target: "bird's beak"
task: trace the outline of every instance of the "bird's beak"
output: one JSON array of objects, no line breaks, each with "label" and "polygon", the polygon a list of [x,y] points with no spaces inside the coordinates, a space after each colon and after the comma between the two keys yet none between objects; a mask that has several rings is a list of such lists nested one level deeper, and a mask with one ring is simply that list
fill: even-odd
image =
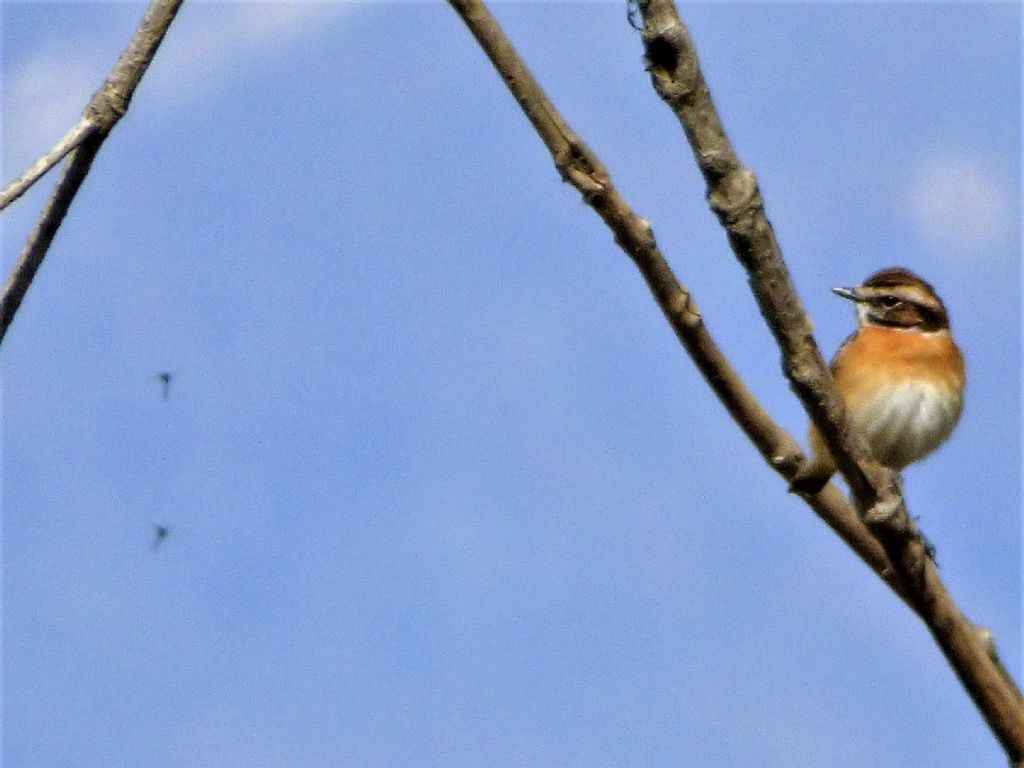
[{"label": "bird's beak", "polygon": [[857,288],[840,287],[836,287],[832,289],[834,293],[841,297],[854,301],[859,301],[860,297]]}]

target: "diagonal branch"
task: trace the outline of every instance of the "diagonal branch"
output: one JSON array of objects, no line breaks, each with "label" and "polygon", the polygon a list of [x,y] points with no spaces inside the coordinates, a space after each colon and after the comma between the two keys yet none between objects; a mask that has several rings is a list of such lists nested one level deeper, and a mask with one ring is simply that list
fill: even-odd
[{"label": "diagonal branch", "polygon": [[754,173],[740,163],[726,135],[698,65],[689,33],[679,20],[671,0],[638,0],[648,66],[656,91],[677,115],[708,185],[708,202],[727,232],[733,251],[749,274],[751,286],[764,317],[783,352],[785,371],[795,392],[830,445],[839,449],[835,457],[856,496],[867,507],[879,500],[878,468],[868,465],[864,443],[848,429],[842,402],[833,389],[828,369],[814,341],[810,324],[783,260],[771,225],[764,214],[764,206]]},{"label": "diagonal branch", "polygon": [[78,147],[92,134],[97,131],[97,127],[89,120],[83,117],[47,154],[42,157],[19,177],[7,185],[0,194],[0,211],[5,208],[20,197],[54,166],[62,159]]},{"label": "diagonal branch", "polygon": [[[794,439],[773,421],[734,370],[712,338],[688,289],[679,283],[657,245],[650,223],[632,210],[615,187],[606,168],[584,142],[573,131],[547,97],[481,0],[448,0],[480,44],[554,158],[559,175],[581,193],[586,203],[603,219],[613,233],[618,244],[636,264],[663,313],[704,378],[768,463],[785,478],[791,479],[803,458]],[[904,587],[885,551],[840,492],[831,485],[808,502],[814,510],[899,596],[904,596]]]},{"label": "diagonal branch", "polygon": [[99,149],[102,139],[98,133],[94,133],[72,153],[64,172],[28,240],[0,296],[0,339],[1,341],[44,258],[51,243],[90,167]]},{"label": "diagonal branch", "polygon": [[947,592],[926,549],[924,541],[909,518],[894,475],[867,461],[860,438],[849,430],[843,406],[811,333],[811,326],[788,273],[763,204],[754,173],[740,162],[723,128],[700,69],[694,45],[671,0],[638,0],[647,62],[656,91],[678,117],[708,186],[708,202],[725,229],[734,253],[749,273],[751,286],[762,313],[783,352],[785,374],[828,445],[850,485],[858,505],[888,553],[909,593],[909,603],[926,625],[1013,762],[1024,760],[1024,699],[977,628],[966,619]]},{"label": "diagonal branch", "polygon": [[0,296],[0,339],[1,343],[71,204],[104,140],[126,111],[136,88],[154,56],[183,0],[152,0],[136,33],[103,85],[86,106],[81,120],[58,145],[18,179],[8,185],[0,196],[2,209],[27,190],[65,155],[70,153],[66,168],[27,242]]}]

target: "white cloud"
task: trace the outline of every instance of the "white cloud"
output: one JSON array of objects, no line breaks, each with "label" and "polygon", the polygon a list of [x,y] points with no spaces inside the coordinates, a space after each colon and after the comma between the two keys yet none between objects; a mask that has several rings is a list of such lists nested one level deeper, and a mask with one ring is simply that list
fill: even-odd
[{"label": "white cloud", "polygon": [[270,52],[275,48],[293,42],[299,37],[322,30],[325,24],[348,9],[346,4],[326,3],[322,4],[287,2],[263,4],[198,4],[189,8],[190,13],[180,15],[167,39],[165,49],[161,51],[162,65],[177,71],[182,67],[195,73],[210,71],[208,67],[234,58],[243,52],[249,57]]},{"label": "white cloud", "polygon": [[975,251],[990,245],[1012,230],[1011,211],[1006,192],[978,163],[969,159],[944,157],[938,156],[927,160],[912,178],[910,186],[910,210],[922,235],[936,244],[959,250]]},{"label": "white cloud", "polygon": [[[353,8],[345,3],[276,2],[227,4],[199,3],[185,6],[177,17],[141,87],[155,92],[159,103],[171,111],[203,90],[215,87],[220,73],[242,69],[256,57],[276,54],[310,35],[329,30],[330,23]],[[50,40],[47,49],[35,52],[32,57],[5,69],[3,87],[5,178],[20,172],[57,142],[78,120],[89,98],[100,86],[129,39],[112,41],[101,37],[103,29],[90,39],[80,30],[74,39]]]},{"label": "white cloud", "polygon": [[66,52],[49,50],[40,52],[15,71],[5,72],[3,101],[4,123],[4,154],[7,176],[17,173],[54,145],[79,119],[88,100],[101,84],[104,76],[102,67],[97,60],[89,61],[73,49]]}]

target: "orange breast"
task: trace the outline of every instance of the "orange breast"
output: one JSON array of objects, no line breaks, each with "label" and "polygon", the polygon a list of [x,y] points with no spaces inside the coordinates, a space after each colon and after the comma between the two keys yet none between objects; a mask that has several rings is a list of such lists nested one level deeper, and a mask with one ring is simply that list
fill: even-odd
[{"label": "orange breast", "polygon": [[855,409],[860,401],[873,399],[880,391],[913,380],[929,383],[952,394],[960,392],[964,387],[965,374],[963,357],[948,332],[925,333],[872,326],[866,326],[840,348],[832,364],[833,373],[840,393],[849,407]]},{"label": "orange breast", "polygon": [[[866,325],[844,344],[833,359],[832,370],[839,391],[845,402],[852,426],[862,434],[873,457],[882,464],[898,471],[928,455],[946,440],[957,423],[962,409],[965,378],[963,357],[947,332],[926,333]],[[815,456],[806,471],[807,478],[827,479],[835,470],[834,462],[818,431],[811,425],[810,442]]]}]

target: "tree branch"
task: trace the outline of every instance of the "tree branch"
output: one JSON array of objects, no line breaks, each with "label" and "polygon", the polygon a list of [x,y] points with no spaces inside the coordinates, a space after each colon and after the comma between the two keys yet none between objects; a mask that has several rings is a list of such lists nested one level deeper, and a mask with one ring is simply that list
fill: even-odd
[{"label": "tree branch", "polygon": [[86,118],[82,118],[52,149],[19,177],[7,185],[0,194],[0,210],[4,209],[22,195],[63,158],[83,143],[86,138],[97,130],[96,126]]},{"label": "tree branch", "polygon": [[910,604],[926,625],[1013,762],[1024,760],[1024,706],[1021,694],[971,622],[964,617],[942,584],[925,542],[908,516],[895,475],[867,461],[862,440],[849,429],[844,409],[811,332],[811,326],[788,273],[763,204],[754,172],[741,164],[723,128],[700,69],[692,39],[671,0],[638,0],[648,67],[656,91],[678,117],[708,187],[708,202],[725,229],[734,253],[749,274],[751,287],[764,317],[782,350],[785,373],[816,427],[820,430],[853,492],[858,505],[897,568],[902,581],[909,589]]},{"label": "tree branch", "polygon": [[126,111],[136,88],[161,43],[183,0],[153,0],[128,47],[119,58],[111,74],[86,106],[81,120],[58,145],[18,179],[7,186],[0,197],[2,209],[28,189],[67,153],[71,152],[65,171],[57,185],[8,280],[0,297],[0,344],[3,339],[71,204],[104,140]]},{"label": "tree branch", "polygon": [[[481,0],[449,0],[492,62],[550,152],[561,177],[580,192],[585,202],[601,217],[614,234],[616,242],[636,264],[670,325],[709,385],[768,463],[789,481],[804,458],[794,438],[774,422],[733,369],[707,329],[691,293],[676,278],[657,245],[650,223],[634,212],[615,187],[606,168],[567,123],[547,97]],[[875,537],[834,485],[807,501],[818,516],[836,532],[899,596],[904,596],[904,588],[894,566]]]},{"label": "tree branch", "polygon": [[4,287],[0,302],[0,340],[1,342],[50,245],[89,169],[103,139],[99,133],[93,133],[70,157],[67,166],[41,215]]}]

